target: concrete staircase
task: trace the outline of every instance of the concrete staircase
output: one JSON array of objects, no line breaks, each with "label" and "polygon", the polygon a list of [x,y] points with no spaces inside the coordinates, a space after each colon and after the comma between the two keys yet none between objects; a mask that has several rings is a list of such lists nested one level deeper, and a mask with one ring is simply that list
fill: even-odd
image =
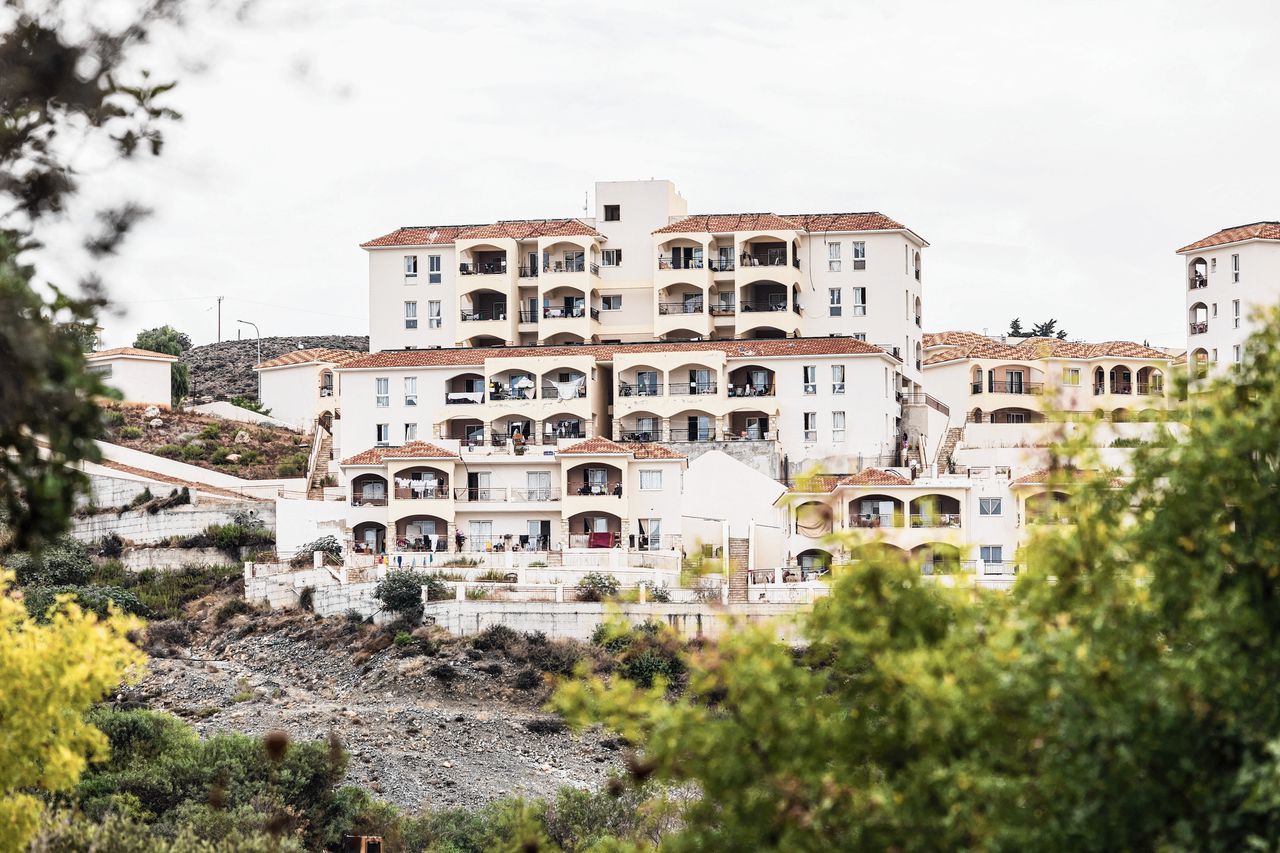
[{"label": "concrete staircase", "polygon": [[937,465],[938,473],[943,474],[949,472],[952,454],[963,438],[964,432],[964,426],[949,428],[938,454]]},{"label": "concrete staircase", "polygon": [[730,572],[729,593],[728,599],[730,603],[746,603],[748,594],[749,539],[745,538],[734,538],[730,537],[729,544],[728,567]]},{"label": "concrete staircase", "polygon": [[[320,441],[320,445],[314,468],[310,475],[307,491],[307,500],[324,500],[325,481],[329,475],[329,466],[332,456],[332,435],[324,429]],[[323,430],[318,424],[317,428]]]}]

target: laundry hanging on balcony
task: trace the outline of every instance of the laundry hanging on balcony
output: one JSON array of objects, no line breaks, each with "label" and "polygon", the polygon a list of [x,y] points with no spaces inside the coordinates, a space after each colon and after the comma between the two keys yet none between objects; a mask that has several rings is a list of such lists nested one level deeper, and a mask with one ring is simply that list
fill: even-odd
[{"label": "laundry hanging on balcony", "polygon": [[579,391],[583,386],[585,382],[585,377],[580,377],[566,382],[554,382],[553,384],[556,389],[558,398],[561,401],[574,399],[580,396]]}]

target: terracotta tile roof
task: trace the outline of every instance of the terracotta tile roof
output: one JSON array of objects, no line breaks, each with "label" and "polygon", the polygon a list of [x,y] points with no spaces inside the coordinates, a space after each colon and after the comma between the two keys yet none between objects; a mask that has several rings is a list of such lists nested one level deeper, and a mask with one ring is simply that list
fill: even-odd
[{"label": "terracotta tile roof", "polygon": [[558,455],[575,454],[630,454],[630,449],[607,438],[597,436],[580,442],[558,451]]},{"label": "terracotta tile roof", "polygon": [[893,486],[910,485],[912,481],[895,472],[874,468],[868,468],[857,474],[846,476],[840,479],[839,485],[858,486],[872,485],[881,486]]},{"label": "terracotta tile roof", "polygon": [[466,227],[459,233],[458,239],[502,238],[523,240],[546,236],[603,236],[594,228],[577,219],[543,219],[541,220],[518,220],[502,221],[491,224]]},{"label": "terracotta tile roof", "polygon": [[1004,343],[976,333],[944,332],[925,336],[926,346],[951,345],[946,349],[936,351],[925,358],[924,363],[928,365],[966,358],[995,359],[1013,361],[1034,361],[1047,358],[1090,359],[1101,358],[1117,358],[1170,360],[1168,352],[1130,341],[1111,341],[1091,343],[1040,337],[1032,338],[1008,338]]},{"label": "terracotta tile roof", "polygon": [[344,364],[360,357],[367,356],[368,352],[327,348],[308,348],[289,352],[255,365],[253,369],[266,369],[284,366],[313,363],[323,363]]},{"label": "terracotta tile roof", "polygon": [[636,459],[677,460],[686,459],[686,456],[660,444],[644,443],[627,445]]},{"label": "terracotta tile roof", "polygon": [[797,476],[794,481],[788,484],[787,489],[792,492],[809,493],[830,493],[840,482],[842,475],[817,474],[809,476]]},{"label": "terracotta tile roof", "polygon": [[448,225],[444,226],[413,226],[401,227],[387,234],[359,244],[363,248],[370,248],[396,246],[438,245],[443,246],[452,245],[461,230],[483,226],[468,225]]},{"label": "terracotta tile roof", "polygon": [[1176,253],[1181,253],[1253,239],[1280,240],[1280,222],[1274,221],[1263,221],[1245,225],[1228,228],[1178,249]]},{"label": "terracotta tile roof", "polygon": [[[1070,468],[1041,468],[1028,473],[1012,481],[1010,486],[1045,485],[1051,482],[1058,484],[1073,481],[1085,481],[1097,476],[1100,472]],[[1122,481],[1118,478],[1112,477],[1109,484],[1113,487],[1118,487],[1122,485]]]},{"label": "terracotta tile roof", "polygon": [[731,359],[813,355],[868,354],[884,353],[884,349],[865,342],[845,337],[663,342],[561,346],[498,347],[398,350],[373,353],[341,365],[339,369],[359,369],[481,365],[488,359],[501,358],[590,356],[599,361],[609,361],[619,354],[683,351],[722,351]]},{"label": "terracotta tile roof", "polygon": [[909,230],[905,226],[878,212],[838,213],[780,215],[772,213],[746,213],[699,215],[687,216],[654,231],[655,234],[679,233],[726,233],[748,231],[770,231],[791,230],[811,232],[896,230]]},{"label": "terracotta tile roof", "polygon": [[366,450],[342,461],[340,465],[376,465],[388,459],[402,458],[409,459],[445,459],[458,458],[458,453],[426,442],[414,441],[395,447],[377,447]]},{"label": "terracotta tile roof", "polygon": [[123,356],[128,357],[136,357],[172,361],[177,361],[180,357],[133,347],[118,347],[87,353],[84,357],[89,361],[107,358]]}]

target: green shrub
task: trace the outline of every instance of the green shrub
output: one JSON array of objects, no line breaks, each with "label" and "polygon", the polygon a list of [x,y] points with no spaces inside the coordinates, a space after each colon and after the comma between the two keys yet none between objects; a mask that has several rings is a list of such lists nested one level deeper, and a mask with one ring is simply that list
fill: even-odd
[{"label": "green shrub", "polygon": [[221,437],[223,430],[223,425],[217,422],[206,424],[200,432],[199,437],[206,440],[216,441]]},{"label": "green shrub", "polygon": [[109,427],[115,427],[124,423],[126,419],[124,412],[118,409],[106,409],[102,411],[102,419],[104,424]]},{"label": "green shrub", "polygon": [[182,446],[181,453],[183,459],[189,461],[201,459],[205,456],[206,450],[203,446],[191,443]]},{"label": "green shrub", "polygon": [[300,609],[310,612],[314,612],[314,603],[315,587],[309,585],[303,587],[299,594],[299,605]]},{"label": "green shrub", "polygon": [[326,535],[315,540],[304,544],[299,547],[295,555],[290,561],[290,565],[295,568],[301,568],[312,564],[314,552],[319,551],[331,557],[330,563],[334,561],[341,565],[342,545],[333,535]]},{"label": "green shrub", "polygon": [[529,664],[540,670],[557,675],[567,676],[572,674],[577,663],[586,657],[586,651],[580,642],[570,639],[556,639],[543,644],[527,647],[526,658]]},{"label": "green shrub", "polygon": [[269,416],[271,410],[264,408],[259,400],[243,396],[237,395],[229,398],[228,402],[235,406],[267,416]]},{"label": "green shrub", "polygon": [[121,427],[118,432],[118,438],[125,440],[136,440],[142,438],[144,433],[141,427],[129,425]]},{"label": "green shrub", "polygon": [[253,611],[252,606],[242,598],[237,597],[229,600],[225,603],[216,611],[214,620],[216,625],[221,626],[237,615],[246,614]]},{"label": "green shrub", "polygon": [[213,450],[209,458],[211,463],[216,464],[227,464],[227,457],[234,452],[230,447],[220,445]]},{"label": "green shrub", "polygon": [[497,569],[490,568],[476,576],[476,580],[494,582],[506,582],[507,577],[507,573]]},{"label": "green shrub", "polygon": [[517,689],[526,690],[533,689],[540,686],[544,683],[542,674],[538,670],[531,668],[526,668],[517,673],[513,683]]},{"label": "green shrub", "polygon": [[276,467],[276,472],[278,476],[285,477],[298,477],[303,476],[307,473],[308,454],[302,453],[295,453],[285,458],[278,463]]},{"label": "green shrub", "polygon": [[425,585],[430,589],[431,577],[421,573],[408,570],[390,570],[378,583],[374,591],[374,597],[381,602],[384,608],[414,623],[420,621],[422,608],[422,589]]},{"label": "green shrub", "polygon": [[487,598],[489,592],[489,588],[484,586],[468,586],[465,590],[465,598],[468,600],[483,600]]},{"label": "green shrub", "polygon": [[442,663],[430,668],[429,673],[434,677],[444,682],[448,683],[454,681],[459,675],[459,671],[448,663]]},{"label": "green shrub", "polygon": [[186,604],[239,581],[243,574],[242,568],[234,565],[205,567],[188,566],[177,570],[163,570],[147,569],[137,573],[127,573],[117,561],[99,565],[91,578],[91,583],[121,586],[137,596],[154,618],[180,619]]},{"label": "green shrub", "polygon": [[166,458],[177,458],[183,454],[183,447],[175,444],[166,444],[158,447],[152,451],[154,455],[160,456]]},{"label": "green shrub", "polygon": [[111,586],[62,585],[58,586],[32,586],[24,589],[24,603],[29,614],[37,620],[44,620],[56,603],[57,596],[70,593],[79,606],[100,616],[106,616],[112,604],[124,613],[147,616],[148,610],[135,595],[127,590]]},{"label": "green shrub", "polygon": [[496,624],[487,627],[478,633],[472,641],[474,647],[483,651],[495,651],[510,652],[523,647],[523,639],[519,633],[505,625]]},{"label": "green shrub", "polygon": [[17,584],[21,586],[31,585],[50,586],[78,585],[86,583],[93,573],[93,566],[86,548],[80,543],[68,536],[63,536],[44,549],[39,556],[22,553],[13,554],[3,558],[3,564],[14,572]]},{"label": "green shrub", "polygon": [[98,548],[98,556],[110,559],[117,559],[123,554],[124,543],[121,537],[117,534],[113,532],[100,537]]},{"label": "green shrub", "polygon": [[620,584],[616,577],[610,574],[592,572],[585,575],[577,584],[577,596],[579,601],[588,602],[599,602],[615,597],[618,592]]}]

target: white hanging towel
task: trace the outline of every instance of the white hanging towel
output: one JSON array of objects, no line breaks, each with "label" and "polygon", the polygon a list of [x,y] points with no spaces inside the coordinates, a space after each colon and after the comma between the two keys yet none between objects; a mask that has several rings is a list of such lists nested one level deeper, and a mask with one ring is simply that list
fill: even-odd
[{"label": "white hanging towel", "polygon": [[585,377],[580,377],[566,382],[558,382],[554,383],[557,390],[558,399],[562,401],[566,400],[575,399],[578,395],[578,389],[585,383]]}]

